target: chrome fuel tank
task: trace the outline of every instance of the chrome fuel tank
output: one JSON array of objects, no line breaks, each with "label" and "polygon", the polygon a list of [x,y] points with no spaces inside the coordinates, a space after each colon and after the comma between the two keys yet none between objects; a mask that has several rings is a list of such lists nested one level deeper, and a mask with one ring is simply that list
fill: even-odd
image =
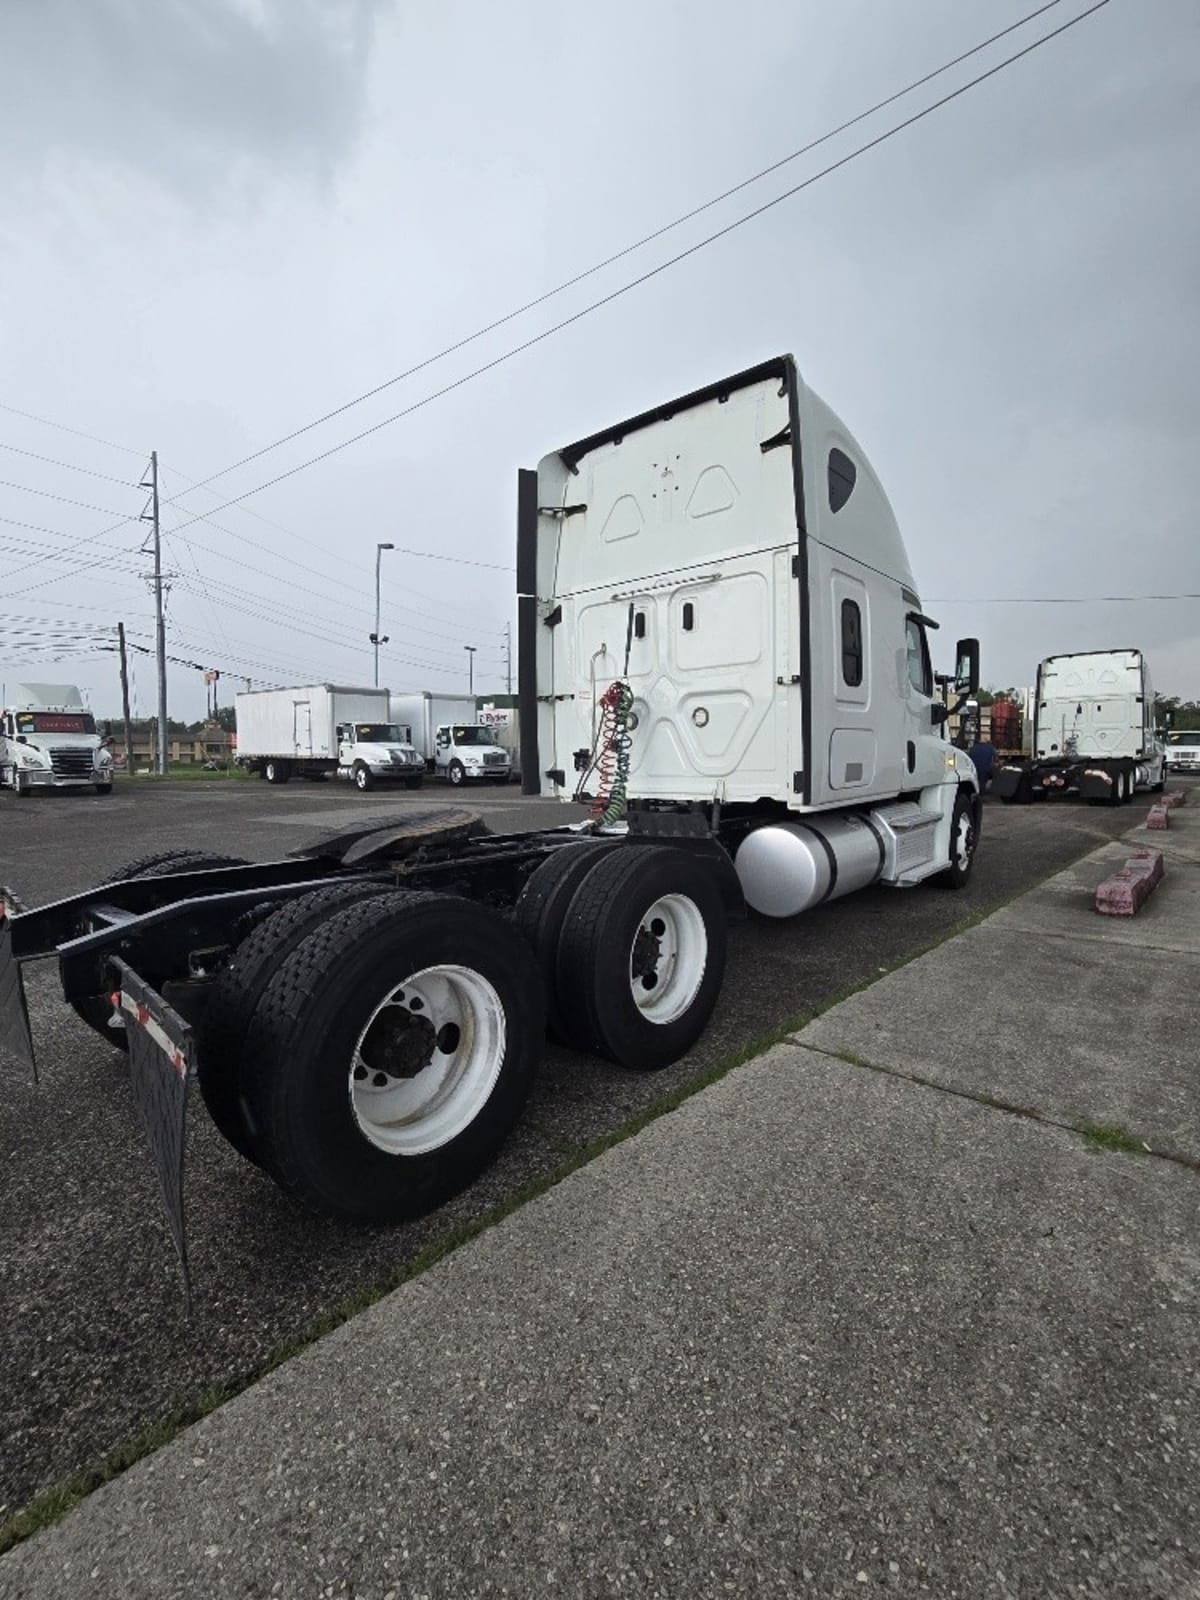
[{"label": "chrome fuel tank", "polygon": [[866,816],[856,815],[816,816],[801,822],[771,824],[751,831],[737,852],[735,865],[747,905],[761,914],[781,918],[794,916],[824,901],[835,899],[875,882],[880,876],[884,865],[884,839]]}]

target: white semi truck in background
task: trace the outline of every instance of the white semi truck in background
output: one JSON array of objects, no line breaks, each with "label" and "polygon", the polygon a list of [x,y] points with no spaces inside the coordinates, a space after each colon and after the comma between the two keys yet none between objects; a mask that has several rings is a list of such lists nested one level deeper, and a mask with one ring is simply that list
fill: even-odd
[{"label": "white semi truck in background", "polygon": [[427,769],[457,786],[472,782],[508,783],[512,773],[512,757],[501,744],[492,728],[477,715],[475,697],[438,695],[426,691],[394,693],[390,696],[390,715],[393,720],[410,727],[414,745],[424,758]]},{"label": "white semi truck in background", "polygon": [[390,718],[388,690],[318,684],[291,688],[250,691],[238,694],[235,701],[239,764],[264,776],[269,783],[286,783],[294,776],[320,780],[332,772],[353,782],[360,791],[367,791],[382,781],[400,782],[410,789],[420,787],[426,764],[414,747],[408,726],[399,726]]},{"label": "white semi truck in background", "polygon": [[0,788],[11,788],[20,797],[48,789],[90,788],[100,795],[110,794],[113,780],[112,756],[97,733],[94,719],[75,685],[32,683],[19,685],[0,715]]},{"label": "white semi truck in background", "polygon": [[[724,981],[728,921],[753,910],[784,919],[869,885],[967,884],[980,832],[979,786],[973,762],[946,740],[947,722],[979,688],[978,643],[958,641],[954,707],[937,696],[925,615],[893,512],[863,450],[783,356],[563,447],[518,478],[519,715],[524,790],[586,805],[590,821],[511,835],[492,834],[464,808],[407,809],[253,865],[182,850],[133,864],[115,882],[0,922],[0,1042],[33,1060],[20,971],[28,961],[56,956],[66,1000],[107,1039],[125,1041],[177,1241],[182,1242],[182,1132],[190,1071],[224,1136],[298,1200],[329,1216],[390,1223],[431,1209],[471,1181],[492,1160],[526,1103],[548,1023],[561,1041],[643,1072],[679,1059],[704,1032]],[[423,725],[393,697],[391,720]]]},{"label": "white semi truck in background", "polygon": [[1141,650],[1133,648],[1053,655],[1040,662],[1032,705],[1032,748],[1029,758],[1009,758],[997,764],[992,789],[1007,804],[1023,804],[1055,794],[1074,794],[1095,804],[1121,805],[1131,801],[1136,790],[1162,791],[1166,774],[1166,750],[1155,726],[1155,699],[1149,666]]}]

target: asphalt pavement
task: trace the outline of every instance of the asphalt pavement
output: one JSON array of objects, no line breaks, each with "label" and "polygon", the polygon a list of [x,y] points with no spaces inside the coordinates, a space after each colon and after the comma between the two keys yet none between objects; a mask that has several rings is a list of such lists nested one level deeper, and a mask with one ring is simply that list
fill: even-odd
[{"label": "asphalt pavement", "polygon": [[[221,1386],[245,1382],[278,1349],[363,1293],[395,1281],[424,1250],[561,1171],[589,1143],[620,1129],[781,1025],[801,1020],[1129,825],[1132,814],[1063,806],[1014,810],[989,805],[976,876],[965,893],[868,891],[788,926],[753,922],[735,930],[722,1006],[696,1052],[664,1073],[644,1078],[568,1052],[550,1051],[529,1114],[499,1161],[468,1193],[431,1218],[405,1228],[364,1233],[303,1217],[255,1170],[240,1162],[202,1117],[193,1117],[189,1137],[189,1218],[197,1307],[192,1323],[185,1323],[154,1184],[132,1113],[124,1063],[63,1009],[50,972],[37,975],[30,991],[43,1077],[37,1089],[8,1073],[0,1119],[6,1200],[0,1216],[0,1289],[7,1358],[0,1373],[0,1410],[7,1420],[1,1492],[7,1516],[35,1493]],[[86,885],[132,856],[181,844],[205,845],[263,860],[329,826],[364,815],[356,795],[295,785],[281,791],[231,783],[148,787],[102,800],[72,797],[5,807],[0,818],[0,875],[35,903]],[[473,797],[494,828],[519,829],[563,820],[563,809],[492,792]],[[968,1035],[980,970],[936,1006],[940,1029]],[[822,1142],[829,1133],[821,1121],[780,1108],[789,1141]],[[429,800],[368,797],[370,814]],[[743,1144],[738,1111],[724,1132],[731,1149]],[[0,1590],[23,1567],[0,1565]],[[1013,1027],[1022,1027],[1023,1000],[1016,996]],[[616,1293],[627,1266],[614,1265]]]},{"label": "asphalt pavement", "polygon": [[[1200,1087],[1181,1084],[1169,1041],[1193,1010],[1200,810],[1179,812],[1168,838],[1140,837],[1169,851],[1167,878],[1136,921],[1110,925],[1091,910],[1091,890],[1129,848],[1109,845],[994,916],[857,994],[612,1149],[306,1351],[84,1502],[66,1520],[0,1559],[0,1596],[29,1600],[82,1591],[98,1597],[399,1596],[852,1595],[1179,1597],[1200,1594],[1200,1422],[1197,1409],[1200,1171],[1154,1121],[1160,1098],[1192,1129],[1200,1116]],[[1016,1009],[979,1019],[969,997],[1005,991]],[[1062,1044],[1089,1039],[1099,1065],[1089,1097],[1081,1061]],[[1127,982],[1131,953],[1158,957]]]}]

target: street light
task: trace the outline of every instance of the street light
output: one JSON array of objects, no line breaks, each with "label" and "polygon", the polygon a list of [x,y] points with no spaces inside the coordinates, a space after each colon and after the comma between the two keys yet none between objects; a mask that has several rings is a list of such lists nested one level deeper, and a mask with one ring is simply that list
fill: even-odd
[{"label": "street light", "polygon": [[468,653],[469,659],[469,691],[472,696],[474,695],[473,678],[474,655],[477,647],[473,646],[463,646]]},{"label": "street light", "polygon": [[384,550],[394,550],[394,543],[377,543],[376,550],[375,589],[375,631],[370,636],[374,651],[374,686],[379,687],[379,644],[388,642],[386,638],[381,639],[380,634],[381,621],[380,580],[381,555]]}]

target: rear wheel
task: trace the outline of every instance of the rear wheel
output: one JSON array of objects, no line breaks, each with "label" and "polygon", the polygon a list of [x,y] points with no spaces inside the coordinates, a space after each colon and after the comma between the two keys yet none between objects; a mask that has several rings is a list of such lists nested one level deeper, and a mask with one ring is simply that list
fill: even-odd
[{"label": "rear wheel", "polygon": [[267,782],[274,784],[283,784],[288,782],[291,776],[291,767],[289,762],[277,760],[268,760],[265,765],[264,774]]},{"label": "rear wheel", "polygon": [[246,1158],[260,1165],[259,1140],[241,1085],[241,1052],[259,1000],[281,962],[327,918],[345,907],[386,891],[387,885],[370,882],[335,884],[281,904],[251,930],[213,985],[202,1026],[198,1070],[199,1084],[209,1115],[227,1141]]},{"label": "rear wheel", "polygon": [[614,847],[596,840],[559,847],[538,866],[528,879],[517,902],[514,915],[517,927],[532,949],[544,979],[548,997],[548,1022],[550,1033],[561,1041],[570,1042],[571,1026],[560,1012],[555,977],[556,962],[561,931],[569,905],[584,879]]},{"label": "rear wheel", "polygon": [[[135,860],[100,881],[97,888],[134,879],[246,865],[244,858],[235,858],[205,851],[178,849],[148,855]],[[127,1036],[123,1025],[109,1026],[114,1014],[108,995],[95,995],[69,1001],[78,1016],[114,1047],[123,1050],[127,1050]]]},{"label": "rear wheel", "polygon": [[297,946],[278,968],[259,1001],[242,1056],[245,1098],[261,1140],[260,1158],[284,1189],[317,1212],[358,1222],[391,1223],[431,1210],[470,1183],[493,1158],[519,1115],[529,1092],[544,1030],[544,993],[532,956],[498,912],[456,897],[391,891],[333,914]]},{"label": "rear wheel", "polygon": [[572,1045],[599,1052],[618,1063],[637,1070],[657,1070],[680,1058],[702,1034],[719,995],[726,957],[726,923],[722,897],[710,865],[674,848],[628,846],[613,850],[588,873],[572,899],[565,915],[556,963],[556,1003]]}]

